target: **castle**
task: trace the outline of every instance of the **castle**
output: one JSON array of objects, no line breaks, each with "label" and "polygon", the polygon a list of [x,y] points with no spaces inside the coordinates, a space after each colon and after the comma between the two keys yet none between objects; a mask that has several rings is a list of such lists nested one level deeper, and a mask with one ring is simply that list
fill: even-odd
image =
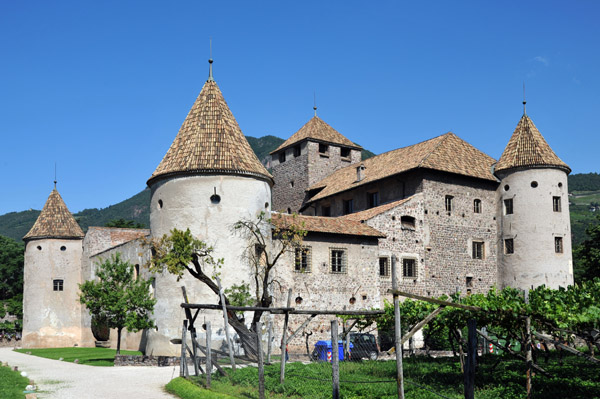
[{"label": "castle", "polygon": [[[35,224],[26,236],[23,343],[24,347],[93,346],[89,315],[78,301],[78,284],[95,277],[96,263],[118,252],[135,266],[136,274],[152,279],[152,290],[157,301],[154,317],[157,329],[135,334],[125,334],[122,345],[151,354],[177,354],[179,350],[170,340],[182,336],[181,285],[186,287],[191,303],[215,303],[219,300],[213,292],[187,274],[179,282],[172,274],[151,274],[143,266],[151,257],[149,249],[140,244],[144,237],[159,238],[174,228],[191,230],[193,235],[215,247],[215,257],[225,259],[221,275],[223,286],[254,282],[247,252],[252,246],[247,237],[232,232],[232,225],[238,221],[255,219],[262,211],[272,216],[273,223],[283,228],[293,222],[301,222],[307,232],[302,247],[284,256],[276,268],[278,286],[273,290],[274,306],[285,306],[288,288],[292,289],[296,309],[368,309],[381,307],[391,285],[391,263],[396,260],[400,290],[433,297],[443,294],[487,292],[492,286],[526,288],[543,284],[554,288],[573,284],[567,178],[570,168],[556,156],[525,111],[498,162],[451,132],[361,161],[361,149],[316,115],[272,153],[272,174],[266,170],[251,149],[213,77],[211,59],[209,77],[165,156],[147,182],[151,192],[150,230],[92,227],[84,234],[67,208],[55,187]],[[320,335],[326,334],[326,321],[316,321],[308,328]],[[291,327],[301,324],[301,320],[292,318]],[[204,314],[208,320],[219,315]]]}]

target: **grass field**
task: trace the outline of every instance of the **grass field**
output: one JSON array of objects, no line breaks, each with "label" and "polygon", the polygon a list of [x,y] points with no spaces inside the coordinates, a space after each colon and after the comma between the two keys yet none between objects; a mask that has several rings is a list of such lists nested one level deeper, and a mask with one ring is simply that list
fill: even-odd
[{"label": "grass field", "polygon": [[[567,399],[600,398],[600,383],[597,379],[599,367],[575,357],[565,357],[565,366],[559,366],[557,354],[553,354],[547,365],[541,358],[538,363],[555,377],[549,378],[538,375],[533,377],[533,398],[560,398]],[[416,399],[463,398],[463,378],[457,358],[421,358],[404,359],[405,393],[407,398]],[[315,363],[311,364],[291,363],[286,369],[286,381],[284,385],[279,385],[279,364],[265,367],[267,398],[304,398],[331,399],[331,366],[326,363]],[[340,363],[340,396],[347,399],[396,398],[395,362],[390,361]],[[479,364],[476,375],[476,388],[475,397],[479,399],[517,399],[526,398],[525,387],[525,367],[522,361],[506,357],[488,356],[483,358],[478,358]],[[257,368],[247,367],[230,373],[230,378],[214,375],[210,392],[202,388],[203,377],[190,379],[198,386],[193,388],[187,381],[172,381],[172,392],[186,399],[207,398],[211,397],[258,398],[257,385]],[[179,391],[178,385],[186,387]]]},{"label": "grass field", "polygon": [[[114,366],[114,358],[117,350],[104,348],[88,348],[68,347],[66,348],[29,349],[18,349],[17,352],[26,353],[31,352],[31,355],[57,360],[61,358],[67,362],[74,362],[77,358],[80,364],[85,364],[95,366]],[[127,355],[141,355],[141,352],[137,351],[126,351],[122,350],[120,354]]]},{"label": "grass field", "polygon": [[0,398],[5,399],[20,399],[25,398],[23,392],[28,384],[28,378],[21,376],[20,373],[12,370],[8,367],[0,366]]}]

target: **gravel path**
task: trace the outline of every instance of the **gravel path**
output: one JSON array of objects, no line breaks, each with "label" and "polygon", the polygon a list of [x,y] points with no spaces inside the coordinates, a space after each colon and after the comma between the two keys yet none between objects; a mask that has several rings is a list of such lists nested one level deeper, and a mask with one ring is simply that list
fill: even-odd
[{"label": "gravel path", "polygon": [[113,399],[128,398],[161,399],[166,398],[173,399],[174,397],[164,391],[164,386],[173,378],[179,376],[179,367],[97,367],[47,359],[15,352],[10,348],[0,348],[0,361],[8,363],[11,368],[18,366],[19,371],[26,371],[29,379],[33,379],[38,387],[37,397],[41,399],[96,399]]}]

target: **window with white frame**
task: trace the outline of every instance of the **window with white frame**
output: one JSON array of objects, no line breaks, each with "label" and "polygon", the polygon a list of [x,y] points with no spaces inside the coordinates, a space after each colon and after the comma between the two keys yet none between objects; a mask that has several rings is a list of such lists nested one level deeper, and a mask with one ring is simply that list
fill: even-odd
[{"label": "window with white frame", "polygon": [[473,241],[472,244],[472,258],[475,259],[484,259],[484,253],[485,255],[484,248],[484,242],[482,241]]},{"label": "window with white frame", "polygon": [[331,273],[347,273],[347,250],[344,248],[330,248],[330,261]]}]

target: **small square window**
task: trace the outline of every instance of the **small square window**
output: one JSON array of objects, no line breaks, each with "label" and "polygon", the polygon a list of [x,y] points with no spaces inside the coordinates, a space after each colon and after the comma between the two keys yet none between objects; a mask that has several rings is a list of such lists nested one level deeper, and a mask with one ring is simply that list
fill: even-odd
[{"label": "small square window", "polygon": [[351,152],[350,148],[341,147],[340,154],[342,158],[349,158],[351,153]]},{"label": "small square window", "polygon": [[450,195],[446,195],[445,198],[445,210],[448,212],[452,212],[453,208],[453,199],[454,197]]},{"label": "small square window", "polygon": [[475,199],[473,205],[474,203],[474,213],[481,213],[482,205],[481,200],[479,199]]},{"label": "small square window", "polygon": [[321,143],[319,145],[319,153],[325,155],[323,154],[328,154],[329,150],[329,145]]},{"label": "small square window", "polygon": [[510,238],[511,239],[505,239],[504,242],[504,253],[507,254],[513,254],[514,252],[514,239]]},{"label": "small square window", "polygon": [[303,247],[301,248],[295,248],[295,272],[311,272],[311,247]]},{"label": "small square window", "polygon": [[555,253],[563,253],[563,238],[561,237],[556,237],[554,238],[555,242]]},{"label": "small square window", "polygon": [[53,281],[53,290],[56,291],[63,291],[64,280],[60,279],[56,279],[54,280]]},{"label": "small square window", "polygon": [[561,197],[559,196],[553,196],[553,211],[556,212],[561,212]]},{"label": "small square window", "polygon": [[369,208],[377,207],[379,204],[379,196],[378,192],[373,192],[375,193],[367,193],[367,197],[368,207]]},{"label": "small square window", "polygon": [[344,200],[343,203],[343,213],[344,215],[353,213],[354,211],[353,203],[353,199],[348,199],[350,200]]},{"label": "small square window", "polygon": [[379,260],[379,275],[382,277],[389,277],[390,275],[390,269],[389,258],[387,257],[380,257]]},{"label": "small square window", "polygon": [[401,229],[406,230],[415,230],[416,226],[416,220],[414,217],[410,216],[401,216]]},{"label": "small square window", "polygon": [[484,257],[484,242],[478,241],[473,241],[472,244],[472,258],[475,259],[483,259]]},{"label": "small square window", "polygon": [[347,256],[346,249],[334,248],[330,248],[330,259],[331,273],[335,273],[337,274],[342,273],[346,273],[347,267]]},{"label": "small square window", "polygon": [[505,215],[513,214],[513,200],[512,198],[510,199],[505,199],[504,202],[504,210]]},{"label": "small square window", "polygon": [[417,277],[416,266],[416,259],[415,259],[406,258],[402,260],[403,270],[403,277],[406,278],[415,278]]}]

